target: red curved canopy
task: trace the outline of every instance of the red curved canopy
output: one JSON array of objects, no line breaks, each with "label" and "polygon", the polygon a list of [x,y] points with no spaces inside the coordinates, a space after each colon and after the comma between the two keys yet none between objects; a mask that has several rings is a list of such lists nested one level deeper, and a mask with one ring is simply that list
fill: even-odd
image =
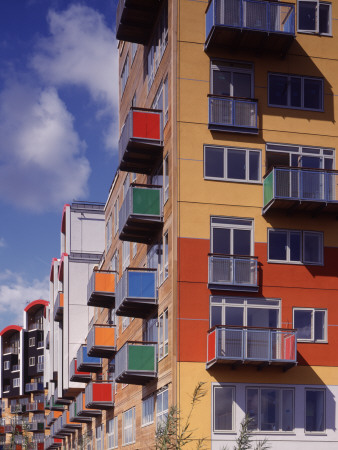
[{"label": "red curved canopy", "polygon": [[45,300],[39,299],[31,302],[25,307],[24,311],[26,312],[30,310],[32,308],[38,306],[48,306],[49,304],[49,302]]},{"label": "red curved canopy", "polygon": [[16,331],[20,332],[22,329],[22,327],[17,325],[10,325],[6,327],[0,332],[0,336],[2,336],[8,332],[11,331],[13,332]]}]

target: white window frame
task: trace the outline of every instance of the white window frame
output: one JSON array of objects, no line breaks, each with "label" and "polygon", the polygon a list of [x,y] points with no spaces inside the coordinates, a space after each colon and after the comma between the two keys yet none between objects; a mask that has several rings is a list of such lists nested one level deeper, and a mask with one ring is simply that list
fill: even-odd
[{"label": "white window frame", "polygon": [[[317,308],[297,307],[293,307],[293,326],[295,322],[295,311],[302,311],[311,312],[311,337],[310,339],[300,338],[297,337],[297,342],[323,343],[327,343],[328,341],[328,330],[327,309],[323,308]],[[320,312],[324,312],[324,339],[315,339],[315,313],[316,311]]]},{"label": "white window frame", "polygon": [[142,398],[142,427],[147,426],[153,423],[154,423],[154,396],[152,395],[143,400]]},{"label": "white window frame", "polygon": [[[310,435],[317,434],[315,435],[322,434],[326,434],[326,389],[322,388],[305,388],[304,397],[304,430],[306,435]],[[318,431],[314,430],[309,432],[306,428],[306,393],[309,392],[314,392],[312,391],[319,392],[323,392],[323,414],[324,428],[322,431]]]},{"label": "white window frame", "polygon": [[4,369],[5,370],[9,370],[10,368],[10,361],[4,361],[4,367],[3,365]]},{"label": "white window frame", "polygon": [[164,159],[163,162],[163,205],[164,203],[165,205],[169,198],[169,182],[170,184],[169,175],[169,155],[167,154]]},{"label": "white window frame", "polygon": [[29,357],[29,367],[35,366],[35,357]]},{"label": "white window frame", "polygon": [[[324,238],[322,232],[314,231],[301,230],[281,229],[268,228],[268,238],[267,255],[267,259],[268,263],[294,264],[297,265],[313,265],[320,266],[324,265]],[[270,258],[270,232],[275,232],[286,233],[287,241],[286,260],[276,260]],[[319,237],[320,255],[320,262],[309,262],[305,260],[304,253],[305,252],[304,247],[305,237],[311,235],[315,235]],[[294,261],[290,260],[290,239],[291,233],[300,233],[301,251],[301,261]]]},{"label": "white window frame", "polygon": [[[332,5],[330,2],[317,0],[310,0],[312,3],[316,4],[316,19],[315,30],[311,30],[301,29],[299,23],[301,14],[300,13],[300,4],[304,2],[308,4],[309,0],[299,0],[297,2],[297,30],[299,33],[310,34],[319,34],[325,36],[332,36]],[[325,5],[329,7],[329,29],[328,33],[326,33],[320,32],[319,28],[320,16],[320,7],[321,5]]]},{"label": "white window frame", "polygon": [[129,53],[127,53],[123,66],[121,73],[120,80],[121,78],[121,98],[123,96],[128,79],[129,75]]},{"label": "white window frame", "polygon": [[[133,407],[128,410],[124,412],[122,417],[123,445],[128,445],[133,443],[136,441],[135,432],[136,434],[135,419],[135,407]],[[132,439],[128,440],[127,432],[131,431],[130,434]]]},{"label": "white window frame", "polygon": [[112,257],[111,262],[111,270],[116,272],[117,274],[119,271],[119,251],[117,250],[116,249]]},{"label": "white window frame", "polygon": [[137,242],[133,242],[132,245],[132,259],[134,259],[137,253]]},{"label": "white window frame", "polygon": [[107,440],[108,450],[110,450],[118,447],[118,417],[114,417],[108,421],[107,428]]},{"label": "white window frame", "polygon": [[112,244],[112,214],[110,213],[108,220],[106,224],[106,247],[107,251],[108,251]]},{"label": "white window frame", "polygon": [[14,378],[13,381],[13,388],[21,387],[20,386],[20,378]]},{"label": "white window frame", "polygon": [[129,266],[130,262],[130,242],[128,241],[122,241],[122,269],[123,271]]},{"label": "white window frame", "polygon": [[[222,434],[232,432],[236,431],[235,430],[235,406],[236,402],[235,398],[236,394],[236,390],[235,386],[231,385],[219,384],[213,384],[212,387],[212,429],[213,433],[218,434]],[[226,389],[224,388],[231,390],[232,394],[232,408],[231,412],[232,418],[232,424],[231,429],[216,429],[215,424],[215,401],[216,393],[218,389]]]},{"label": "white window frame", "polygon": [[115,202],[114,205],[114,235],[115,237],[118,232],[119,228],[119,197],[118,197]]},{"label": "white window frame", "polygon": [[44,355],[38,355],[38,364],[44,364]]},{"label": "white window frame", "polygon": [[29,340],[29,347],[34,347],[35,345],[35,337],[30,337]]},{"label": "white window frame", "polygon": [[163,311],[163,312],[159,317],[159,328],[158,349],[159,349],[158,353],[158,357],[159,361],[168,355],[168,346],[169,348],[168,341],[169,341],[168,336],[168,308]]},{"label": "white window frame", "polygon": [[95,432],[96,450],[104,450],[104,424],[101,424],[96,427]]},{"label": "white window frame", "polygon": [[231,77],[230,88],[230,93],[229,97],[234,97],[234,92],[233,77],[234,73],[240,73],[247,74],[251,76],[250,91],[251,93],[249,98],[252,99],[254,95],[254,64],[247,62],[233,61],[227,60],[217,60],[211,61],[210,72],[210,90],[211,94],[215,93],[214,90],[214,81],[213,72],[218,71],[229,72]]},{"label": "white window frame", "polygon": [[122,316],[122,332],[124,332],[126,330],[130,323],[130,317],[126,316]]},{"label": "white window frame", "polygon": [[[229,182],[244,183],[262,184],[262,153],[260,149],[246,148],[230,147],[211,145],[204,145],[204,160],[203,164],[204,174],[204,179],[211,180],[220,180]],[[227,177],[227,154],[229,150],[232,151],[246,152],[245,157],[245,179],[239,179]],[[221,149],[223,150],[223,167],[224,177],[212,177],[206,175],[206,153],[208,148]],[[254,153],[259,155],[259,167],[258,180],[250,180],[249,176],[250,174],[250,153]]]},{"label": "white window frame", "polygon": [[[169,408],[169,392],[168,387],[166,387],[157,393],[156,400],[156,429],[157,429],[163,426],[166,422],[168,416]],[[168,409],[164,409],[164,396],[167,396],[168,402]],[[161,408],[158,407],[161,405]]]},{"label": "white window frame", "polygon": [[[214,251],[213,246],[213,230],[217,228],[228,229],[231,231],[230,238],[230,255],[234,254],[234,248],[233,230],[246,230],[250,231],[250,255],[246,256],[253,256],[254,248],[254,220],[250,218],[226,217],[215,216],[211,216],[210,227],[211,225],[210,234],[210,238],[211,236],[210,243],[211,253],[215,252]],[[224,219],[224,223],[213,222],[214,219],[219,220]],[[250,221],[251,225],[244,223]]]}]

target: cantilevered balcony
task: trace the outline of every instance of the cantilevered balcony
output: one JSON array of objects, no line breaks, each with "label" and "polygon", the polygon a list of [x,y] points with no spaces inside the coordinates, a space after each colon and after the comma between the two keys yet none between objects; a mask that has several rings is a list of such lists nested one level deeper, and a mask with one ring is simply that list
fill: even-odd
[{"label": "cantilevered balcony", "polygon": [[257,100],[253,99],[249,99],[216,95],[209,94],[209,119],[208,128],[213,131],[220,131],[241,133],[250,134],[258,134],[257,109]]},{"label": "cantilevered balcony", "polygon": [[77,359],[73,358],[70,365],[70,381],[76,382],[87,383],[92,380],[91,379],[91,373],[89,372],[82,372],[78,370],[77,369]]},{"label": "cantilevered balcony", "polygon": [[163,149],[163,136],[162,111],[158,110],[136,108],[132,107],[129,112],[121,132],[119,143],[119,166],[120,170],[145,174],[150,174],[159,163],[162,157]]},{"label": "cantilevered balcony", "polygon": [[87,385],[85,391],[86,408],[107,409],[114,407],[114,383],[107,381],[93,381]]},{"label": "cantilevered balcony", "polygon": [[61,322],[62,322],[63,318],[64,299],[64,295],[63,292],[59,291],[56,298],[54,305],[54,321]]},{"label": "cantilevered balcony", "polygon": [[77,370],[81,371],[92,372],[98,372],[102,370],[102,363],[101,358],[88,356],[87,351],[87,346],[85,345],[81,345],[78,350],[77,355]]},{"label": "cantilevered balcony", "polygon": [[46,422],[47,426],[51,426],[62,414],[62,411],[52,411],[47,415],[46,420]]},{"label": "cantilevered balcony", "polygon": [[81,417],[86,417],[88,418],[95,417],[102,414],[102,411],[99,409],[95,409],[87,408],[86,405],[86,397],[85,393],[81,393],[77,396],[76,401],[77,415]]},{"label": "cantilevered balcony", "polygon": [[47,436],[45,440],[45,448],[46,450],[50,449],[54,449],[61,448],[62,446],[62,439],[54,438],[51,436]]},{"label": "cantilevered balcony", "polygon": [[42,401],[35,401],[26,405],[26,410],[30,412],[35,412],[42,411],[42,413],[45,409],[44,402]]},{"label": "cantilevered balcony", "polygon": [[257,274],[257,258],[253,256],[229,255],[213,254],[209,254],[209,270],[208,289],[218,290],[258,291]]},{"label": "cantilevered balcony", "polygon": [[44,421],[33,421],[29,423],[29,431],[40,432],[44,432],[45,426],[45,425]]},{"label": "cantilevered balcony", "polygon": [[206,34],[205,51],[212,51],[226,47],[236,50],[240,49],[253,50],[257,52],[270,51],[278,55],[284,56],[295,38],[295,5],[290,3],[274,2],[259,0],[211,0],[208,5],[206,13]]},{"label": "cantilevered balcony", "polygon": [[55,395],[53,395],[51,396],[50,405],[50,410],[53,411],[63,411],[65,406],[59,403],[55,400]]},{"label": "cantilevered balcony", "polygon": [[87,305],[91,306],[109,308],[114,308],[115,304],[115,295],[116,273],[112,271],[102,270],[94,270],[88,283],[87,290]]},{"label": "cantilevered balcony", "polygon": [[159,186],[133,184],[129,187],[119,213],[119,236],[120,240],[151,244],[157,233],[163,227],[162,198],[162,188]]},{"label": "cantilevered balcony", "polygon": [[[77,411],[77,403],[75,399],[69,407],[69,415],[70,421],[80,423],[88,423],[92,421],[91,417],[80,416]],[[81,394],[79,395],[83,395],[85,394]]]},{"label": "cantilevered balcony", "polygon": [[83,428],[81,427],[83,426],[79,423],[73,422],[70,418],[70,412],[71,411],[67,410],[63,412],[62,421],[63,423],[62,428],[67,430],[75,430]]},{"label": "cantilevered balcony", "polygon": [[33,392],[43,392],[44,390],[43,383],[39,382],[34,382],[30,383],[26,383],[25,386],[25,391],[26,393]]},{"label": "cantilevered balcony", "polygon": [[128,342],[122,346],[115,356],[115,381],[119,383],[142,385],[146,384],[148,382],[157,378],[157,343],[137,342],[132,342]]},{"label": "cantilevered balcony", "polygon": [[228,364],[236,364],[272,365],[280,365],[286,368],[291,366],[297,364],[297,349],[296,330],[290,329],[223,326],[216,326],[209,330],[207,340],[207,369],[219,363]]},{"label": "cantilevered balcony", "polygon": [[288,212],[299,211],[309,211],[315,214],[321,212],[338,214],[338,171],[319,169],[314,169],[291,167],[274,167],[267,172],[264,178],[264,198],[263,215],[274,209],[283,209]]},{"label": "cantilevered balcony", "polygon": [[148,316],[151,312],[156,310],[158,303],[157,280],[157,273],[156,269],[149,269],[128,268],[124,272],[117,285],[116,294],[116,315],[131,317],[144,318]]},{"label": "cantilevered balcony", "polygon": [[26,409],[28,412],[27,405],[25,404],[17,404],[15,405],[11,405],[10,410],[12,415],[13,414],[21,414],[26,413]]},{"label": "cantilevered balcony", "polygon": [[150,39],[154,24],[161,5],[161,0],[119,0],[116,17],[116,36],[118,40],[142,44],[142,45],[146,45]]},{"label": "cantilevered balcony", "polygon": [[88,356],[92,357],[107,358],[111,358],[116,352],[116,339],[115,326],[110,325],[106,324],[93,324],[87,336],[87,352]]}]

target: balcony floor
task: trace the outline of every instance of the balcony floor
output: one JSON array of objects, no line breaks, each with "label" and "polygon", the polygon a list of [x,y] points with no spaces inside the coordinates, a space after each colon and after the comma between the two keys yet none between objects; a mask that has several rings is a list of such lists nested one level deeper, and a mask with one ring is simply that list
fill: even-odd
[{"label": "balcony floor", "polygon": [[308,212],[314,215],[321,213],[336,214],[338,215],[338,202],[328,202],[311,200],[283,199],[274,199],[270,202],[263,208],[262,213],[264,215],[273,210],[284,210],[288,214],[296,212]]},{"label": "balcony floor", "polygon": [[158,306],[157,301],[148,302],[142,299],[134,299],[126,298],[121,304],[116,311],[116,315],[119,316],[131,317],[140,318],[147,318],[152,312],[156,311]]},{"label": "balcony floor", "polygon": [[92,357],[107,358],[109,359],[115,355],[117,350],[115,346],[110,347],[106,347],[102,346],[103,347],[97,346],[93,346],[91,349],[87,348],[87,350],[88,356]]},{"label": "balcony floor", "polygon": [[127,384],[140,385],[144,385],[153,380],[157,379],[157,373],[155,372],[144,374],[146,373],[139,372],[135,372],[125,371],[115,378],[115,382],[120,383]]},{"label": "balcony floor", "polygon": [[151,174],[154,168],[157,167],[159,163],[162,158],[163,150],[163,146],[159,141],[157,144],[153,143],[152,144],[146,143],[136,140],[130,140],[125,150],[121,162],[120,160],[119,170],[145,174]]},{"label": "balcony floor", "polygon": [[145,216],[142,217],[131,215],[128,218],[119,235],[119,239],[125,241],[136,242],[140,243],[149,244],[156,238],[156,234],[162,229],[163,225],[163,221],[158,219],[145,218]]},{"label": "balcony floor", "polygon": [[115,293],[113,293],[93,292],[87,302],[88,307],[89,306],[97,307],[110,308],[114,308],[115,306]]},{"label": "balcony floor", "polygon": [[228,358],[230,359],[225,359],[219,358],[221,359],[216,359],[207,363],[206,366],[207,369],[220,365],[229,365],[233,366],[233,368],[246,365],[256,366],[258,370],[270,366],[278,366],[282,367],[284,371],[285,371],[297,365],[297,362],[283,361],[284,360],[276,361],[266,361],[250,359],[250,360],[246,359],[244,360],[234,359]]}]

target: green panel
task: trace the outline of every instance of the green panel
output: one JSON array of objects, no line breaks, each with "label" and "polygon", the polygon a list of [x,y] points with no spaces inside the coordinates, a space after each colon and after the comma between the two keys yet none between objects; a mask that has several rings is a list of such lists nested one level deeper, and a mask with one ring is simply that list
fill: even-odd
[{"label": "green panel", "polygon": [[133,187],[133,214],[147,215],[158,216],[160,215],[160,189],[153,189],[139,188]]},{"label": "green panel", "polygon": [[135,371],[155,371],[155,347],[148,345],[129,345],[128,368],[128,370]]},{"label": "green panel", "polygon": [[264,180],[264,185],[263,183],[264,189],[264,206],[266,206],[273,198],[273,188],[274,172],[272,171]]}]

